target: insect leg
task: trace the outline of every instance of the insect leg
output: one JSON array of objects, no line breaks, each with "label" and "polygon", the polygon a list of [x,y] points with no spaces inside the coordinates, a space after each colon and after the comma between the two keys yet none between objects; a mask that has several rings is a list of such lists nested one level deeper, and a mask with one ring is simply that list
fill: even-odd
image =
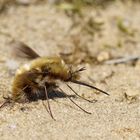
[{"label": "insect leg", "polygon": [[58,87],[66,96],[68,99],[80,109],[86,113],[89,114],[90,114],[92,113],[87,111],[81,107],[70,98],[60,87]]},{"label": "insect leg", "polygon": [[[18,96],[13,100],[18,100],[25,96],[25,94],[24,90],[28,88],[30,86],[28,85],[27,85],[21,89],[17,92],[17,96],[18,94],[20,95]],[[18,93],[23,93],[21,94]]]},{"label": "insect leg", "polygon": [[42,99],[42,103],[48,113],[50,114],[46,105],[43,101]]},{"label": "insect leg", "polygon": [[[83,99],[91,103],[93,103],[93,100],[89,100],[83,97],[78,94],[77,93],[70,85],[66,84],[68,87],[68,88],[72,90],[73,92],[74,93],[79,97],[82,99]],[[96,101],[95,99],[94,101]]]},{"label": "insect leg", "polygon": [[[9,97],[4,97],[3,95],[3,97],[6,101],[3,102],[0,106],[0,108],[4,107],[7,103],[11,103],[12,99]],[[21,92],[28,87],[26,85],[24,88],[20,90],[17,94]]]},{"label": "insect leg", "polygon": [[3,105],[0,105],[0,108],[4,107],[7,103],[10,103],[10,100],[6,100],[6,101],[1,104]]},{"label": "insect leg", "polygon": [[50,115],[52,118],[53,119],[55,120],[52,114],[52,113],[49,101],[48,94],[46,87],[47,86],[44,86],[46,97],[48,106],[48,110],[50,111],[48,111]]}]

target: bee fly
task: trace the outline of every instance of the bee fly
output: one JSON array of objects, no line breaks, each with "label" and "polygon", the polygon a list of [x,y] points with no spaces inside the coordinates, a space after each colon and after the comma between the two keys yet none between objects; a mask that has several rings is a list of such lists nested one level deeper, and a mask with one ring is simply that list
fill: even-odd
[{"label": "bee fly", "polygon": [[56,91],[53,89],[56,89],[64,93],[64,95],[80,109],[86,113],[91,114],[91,113],[87,111],[82,108],[71,99],[57,84],[57,80],[64,82],[71,91],[77,96],[87,101],[91,102],[93,102],[79,95],[68,83],[69,82],[88,87],[94,89],[107,95],[109,95],[108,93],[98,88],[88,84],[79,80],[80,76],[80,72],[85,70],[85,68],[82,68],[75,70],[70,66],[69,66],[64,62],[62,58],[58,57],[42,57],[39,55],[33,50],[25,44],[21,42],[17,41],[16,40],[13,44],[15,49],[16,54],[20,56],[21,57],[25,57],[32,60],[30,62],[23,65],[17,69],[12,85],[12,92],[11,97],[6,98],[6,100],[0,107],[0,108],[4,106],[6,104],[11,102],[12,101],[17,102],[21,102],[32,101],[38,99],[39,96],[45,96],[45,99],[47,99],[47,103],[48,107],[46,108],[51,117],[54,119],[53,115],[52,114],[49,102],[49,95],[51,90]]}]

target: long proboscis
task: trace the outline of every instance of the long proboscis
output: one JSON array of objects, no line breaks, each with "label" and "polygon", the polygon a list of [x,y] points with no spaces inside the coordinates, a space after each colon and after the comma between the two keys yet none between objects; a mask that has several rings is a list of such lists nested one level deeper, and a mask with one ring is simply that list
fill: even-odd
[{"label": "long proboscis", "polygon": [[111,95],[105,91],[102,90],[96,87],[86,83],[82,81],[75,80],[71,80],[71,82],[77,84],[85,86],[96,90],[107,95]]}]

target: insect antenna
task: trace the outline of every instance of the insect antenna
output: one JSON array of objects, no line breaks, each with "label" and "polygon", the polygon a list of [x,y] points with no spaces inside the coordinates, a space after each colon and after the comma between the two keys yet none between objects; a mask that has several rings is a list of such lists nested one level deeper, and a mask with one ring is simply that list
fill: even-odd
[{"label": "insect antenna", "polygon": [[84,67],[81,68],[73,72],[74,73],[80,72],[86,70],[86,68]]},{"label": "insect antenna", "polygon": [[74,93],[79,97],[82,99],[83,99],[91,103],[93,103],[93,100],[89,100],[83,97],[78,94],[77,93],[70,85],[66,84],[68,87],[68,88],[72,90],[73,92]]},{"label": "insect antenna", "polygon": [[55,120],[52,113],[50,105],[48,96],[48,92],[46,88],[46,86],[44,86],[46,98],[47,100],[48,110],[45,105],[45,107],[48,112],[52,118],[54,120]]},{"label": "insect antenna", "polygon": [[84,82],[75,80],[71,80],[71,82],[77,84],[82,85],[88,87],[89,87],[98,91],[107,95],[108,95],[110,94],[94,86],[88,84]]},{"label": "insect antenna", "polygon": [[90,114],[92,113],[87,111],[81,107],[70,98],[60,87],[58,87],[66,96],[68,99],[80,109],[84,112],[88,114]]},{"label": "insect antenna", "polygon": [[[87,69],[84,67],[81,68],[71,73],[71,75],[76,74],[74,73],[78,73]],[[70,69],[71,70],[72,70],[71,66]]]}]

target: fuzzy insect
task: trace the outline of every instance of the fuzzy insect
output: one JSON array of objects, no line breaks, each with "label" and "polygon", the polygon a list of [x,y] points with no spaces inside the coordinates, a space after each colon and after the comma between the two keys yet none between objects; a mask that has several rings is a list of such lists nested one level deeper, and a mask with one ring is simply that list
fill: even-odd
[{"label": "fuzzy insect", "polygon": [[13,81],[12,88],[12,93],[11,97],[6,100],[1,106],[1,107],[12,100],[12,101],[17,102],[23,102],[36,100],[39,98],[47,98],[48,108],[47,110],[53,119],[54,119],[51,110],[48,98],[51,90],[56,91],[53,89],[58,89],[65,94],[66,97],[78,107],[85,112],[89,114],[92,114],[82,108],[77,104],[61,89],[57,83],[57,80],[61,81],[66,83],[67,87],[74,92],[74,94],[87,101],[91,102],[91,101],[81,96],[75,92],[73,88],[69,85],[68,86],[68,82],[70,82],[88,87],[99,91],[107,95],[109,95],[108,93],[98,88],[88,84],[79,80],[81,71],[85,70],[85,68],[82,68],[75,70],[70,66],[69,66],[64,62],[62,58],[58,57],[42,57],[39,55],[33,50],[25,44],[20,42],[15,42],[14,45],[16,54],[20,55],[20,57],[24,57],[32,59],[33,60],[28,63],[23,65],[17,70]]}]

